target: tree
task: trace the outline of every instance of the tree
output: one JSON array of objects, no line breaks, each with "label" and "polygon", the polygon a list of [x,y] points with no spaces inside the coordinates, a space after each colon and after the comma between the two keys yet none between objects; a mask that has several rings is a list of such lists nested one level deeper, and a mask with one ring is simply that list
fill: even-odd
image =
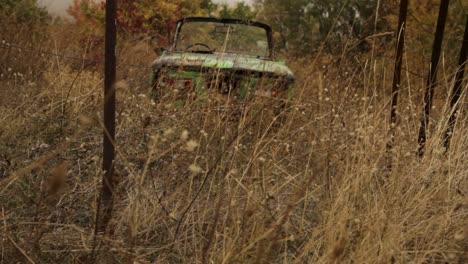
[{"label": "tree", "polygon": [[271,25],[279,37],[278,48],[289,50],[294,50],[299,54],[311,49],[319,37],[318,34],[318,20],[315,18],[319,15],[310,0],[258,0],[256,5],[259,10],[259,19],[263,20]]},{"label": "tree", "polygon": [[[171,35],[175,28],[177,20],[182,17],[192,15],[206,15],[215,5],[209,0],[142,0],[138,1],[130,0],[121,0],[118,2],[117,17],[117,26],[120,33],[127,34],[148,34],[152,35],[156,34],[166,42],[170,39]],[[74,0],[67,13],[74,18],[77,24],[103,24],[104,12],[104,3],[99,1],[91,0]]]},{"label": "tree", "polygon": [[[346,1],[332,0],[328,1],[314,0],[257,0],[257,5],[260,12],[260,17],[272,25],[281,37],[282,47],[287,49],[294,50],[300,54],[309,53],[319,46],[320,43],[326,40],[326,46],[329,52],[342,51],[341,43],[346,43],[346,40],[350,38],[360,45],[352,45],[355,47],[365,50],[367,37],[377,32],[384,31],[387,26],[386,19],[379,19],[377,25],[374,24],[378,0],[350,0]],[[381,14],[386,12],[390,9],[382,4],[379,10]]]},{"label": "tree", "polygon": [[217,9],[218,7],[218,5],[212,2],[214,1],[211,0],[202,0],[200,4],[200,8],[203,10],[207,10],[206,11],[208,14],[209,15],[213,14]]},{"label": "tree", "polygon": [[223,4],[219,12],[220,17],[225,18],[235,18],[252,20],[256,17],[256,13],[254,9],[249,5],[242,1],[237,3],[235,7],[231,8],[227,4]]},{"label": "tree", "polygon": [[43,63],[38,61],[39,55],[28,53],[26,57],[24,53],[19,53],[19,49],[9,49],[7,44],[25,47],[27,45],[41,43],[48,38],[48,33],[47,27],[50,21],[50,17],[44,8],[38,6],[36,0],[0,0],[0,32],[1,40],[6,43],[0,44],[3,48],[0,52],[0,72],[4,73],[3,70],[11,68],[18,72],[26,73],[31,72],[36,72],[36,70],[43,70]]},{"label": "tree", "polygon": [[[367,41],[367,37],[379,32],[383,32],[388,30],[388,24],[382,15],[390,10],[383,4],[378,6],[378,0],[350,0],[346,2],[340,1],[317,1],[316,6],[319,11],[320,33],[323,39],[328,35],[331,37],[329,41],[330,50],[344,42],[348,39],[354,40],[359,51],[367,51],[370,47]],[[375,19],[378,11],[381,17],[376,21]]]},{"label": "tree", "polygon": [[21,24],[27,24],[31,25],[44,24],[48,22],[50,18],[45,8],[38,6],[37,0],[0,0],[0,15],[2,19],[13,19],[16,23]]},{"label": "tree", "polygon": [[[437,17],[439,6],[441,0],[410,0],[408,10],[408,25],[407,29],[408,41],[408,46],[419,47],[416,49],[411,49],[410,51],[414,52],[416,57],[421,58],[429,57],[432,48],[433,36],[436,26]],[[446,29],[448,29],[444,39],[444,43],[458,43],[462,41],[464,20],[468,7],[468,1],[451,1],[449,6]],[[452,46],[448,45],[444,47],[443,52],[447,54],[446,59],[453,60],[450,64],[456,65],[457,51]],[[388,13],[385,18],[393,29],[396,28],[398,17],[398,13]]]}]

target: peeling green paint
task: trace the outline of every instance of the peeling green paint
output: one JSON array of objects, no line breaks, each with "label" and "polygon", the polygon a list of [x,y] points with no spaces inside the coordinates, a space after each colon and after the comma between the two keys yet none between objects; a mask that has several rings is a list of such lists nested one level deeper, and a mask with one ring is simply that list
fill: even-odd
[{"label": "peeling green paint", "polygon": [[176,78],[193,79],[199,77],[200,73],[196,72],[186,71],[172,71],[167,73],[167,75],[170,77]]},{"label": "peeling green paint", "polygon": [[155,70],[166,67],[179,67],[183,68],[188,67],[197,67],[203,69],[220,69],[239,70],[266,73],[280,77],[283,77],[292,80],[295,78],[291,70],[286,66],[284,62],[281,62],[239,54],[216,53],[210,54],[188,53],[176,52],[170,53],[168,52],[156,60],[153,66]]}]

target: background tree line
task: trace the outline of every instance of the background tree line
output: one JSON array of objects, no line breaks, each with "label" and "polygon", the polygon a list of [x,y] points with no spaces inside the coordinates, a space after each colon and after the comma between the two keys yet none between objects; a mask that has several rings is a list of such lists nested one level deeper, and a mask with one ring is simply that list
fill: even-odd
[{"label": "background tree line", "polygon": [[[284,52],[292,56],[302,56],[320,51],[335,54],[350,54],[366,52],[373,47],[384,47],[392,42],[398,16],[398,1],[360,0],[255,0],[251,5],[241,1],[233,5],[219,4],[209,0],[119,0],[117,20],[121,37],[150,36],[158,46],[165,46],[169,44],[177,20],[185,16],[212,16],[251,19],[268,23],[273,27],[277,51]],[[432,35],[434,31],[439,0],[410,0],[408,24],[408,40],[416,43],[417,51],[429,53]],[[74,0],[68,9],[68,14],[72,17],[75,24],[84,33],[94,35],[97,40],[102,34],[104,19],[104,3],[98,0]],[[38,7],[36,0],[0,0],[0,11],[4,21],[6,16],[15,23],[29,24],[32,28],[49,22],[49,16],[43,8]],[[459,43],[463,32],[463,19],[468,9],[468,4],[459,0],[453,0],[450,5],[447,35],[447,42]]]}]

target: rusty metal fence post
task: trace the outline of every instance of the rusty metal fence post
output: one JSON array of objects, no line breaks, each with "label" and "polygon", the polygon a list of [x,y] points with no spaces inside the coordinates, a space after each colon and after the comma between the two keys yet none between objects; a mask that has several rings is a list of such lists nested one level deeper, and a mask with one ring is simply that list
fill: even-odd
[{"label": "rusty metal fence post", "polygon": [[441,49],[446,21],[448,12],[449,0],[441,0],[440,5],[436,29],[434,41],[432,51],[431,62],[425,91],[424,100],[424,108],[420,123],[419,131],[418,136],[418,154],[421,158],[423,156],[427,138],[427,128],[429,123],[430,111],[432,107],[433,97],[436,84],[438,66],[440,57]]},{"label": "rusty metal fence post", "polygon": [[397,39],[397,46],[396,55],[393,78],[392,89],[391,105],[390,114],[390,125],[389,140],[387,144],[387,149],[389,157],[389,161],[388,166],[391,170],[392,164],[392,155],[391,151],[393,147],[395,135],[396,119],[396,111],[398,100],[399,89],[401,84],[401,73],[403,57],[405,41],[406,23],[408,4],[408,0],[400,0],[400,6],[398,26],[396,33]]},{"label": "rusty metal fence post", "polygon": [[114,181],[115,139],[115,91],[114,86],[116,78],[116,57],[115,53],[116,39],[116,16],[117,0],[106,0],[106,5],[105,9],[106,13],[105,24],[105,62],[104,71],[105,75],[104,82],[104,127],[103,150],[103,159],[102,168],[104,172],[102,180],[101,202],[102,210],[102,219],[97,223],[99,226],[98,231],[104,232],[112,215],[113,201]]},{"label": "rusty metal fence post", "polygon": [[450,100],[451,111],[449,119],[447,128],[444,135],[443,142],[445,148],[445,152],[447,152],[449,148],[452,135],[456,121],[458,110],[458,102],[462,94],[462,84],[464,76],[465,67],[468,57],[468,14],[466,17],[466,23],[465,27],[463,40],[458,64],[458,70],[456,74],[455,81],[451,95]]}]

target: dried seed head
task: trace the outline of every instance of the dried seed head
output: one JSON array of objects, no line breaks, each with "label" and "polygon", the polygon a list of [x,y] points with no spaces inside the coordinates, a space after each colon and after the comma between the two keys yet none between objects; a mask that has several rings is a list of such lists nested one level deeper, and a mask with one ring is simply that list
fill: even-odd
[{"label": "dried seed head", "polygon": [[331,256],[332,260],[335,260],[341,257],[342,254],[344,253],[346,245],[346,241],[343,237],[337,241],[331,253]]},{"label": "dried seed head", "polygon": [[160,137],[159,135],[155,134],[156,135],[151,135],[150,138],[150,143],[148,147],[152,148],[151,147],[156,145],[157,144],[158,144]]},{"label": "dried seed head", "polygon": [[163,133],[163,136],[167,138],[168,137],[174,133],[174,130],[171,128],[166,129]]},{"label": "dried seed head", "polygon": [[185,150],[191,152],[195,150],[199,145],[195,140],[191,140],[187,141],[186,145]]},{"label": "dried seed head", "polygon": [[142,127],[144,128],[148,127],[151,123],[151,118],[150,116],[146,116],[146,117],[142,119]]},{"label": "dried seed head", "polygon": [[93,122],[91,118],[88,117],[83,115],[79,115],[78,117],[78,121],[79,125],[83,127],[87,127],[91,126]]},{"label": "dried seed head", "polygon": [[185,141],[186,140],[188,139],[189,135],[189,134],[188,130],[183,130],[180,136],[180,139]]},{"label": "dried seed head", "polygon": [[198,174],[202,172],[202,170],[199,166],[195,164],[191,164],[189,167],[189,170],[194,174]]},{"label": "dried seed head", "polygon": [[454,234],[454,238],[456,241],[460,241],[464,239],[465,237],[465,233],[464,235],[463,231],[460,231]]},{"label": "dried seed head", "polygon": [[58,192],[65,186],[66,178],[67,178],[68,170],[69,165],[67,161],[63,161],[52,170],[50,176],[47,178],[46,183],[46,192],[50,195],[56,194]]},{"label": "dried seed head", "polygon": [[127,81],[123,80],[119,80],[121,81],[116,82],[114,86],[117,91],[117,89],[121,89],[128,90],[129,89],[129,85]]},{"label": "dried seed head", "polygon": [[256,212],[256,208],[254,204],[250,204],[246,210],[245,211],[245,215],[248,219],[249,218]]},{"label": "dried seed head", "polygon": [[457,256],[455,253],[451,252],[449,252],[447,256],[449,260],[454,260],[458,257]]}]

